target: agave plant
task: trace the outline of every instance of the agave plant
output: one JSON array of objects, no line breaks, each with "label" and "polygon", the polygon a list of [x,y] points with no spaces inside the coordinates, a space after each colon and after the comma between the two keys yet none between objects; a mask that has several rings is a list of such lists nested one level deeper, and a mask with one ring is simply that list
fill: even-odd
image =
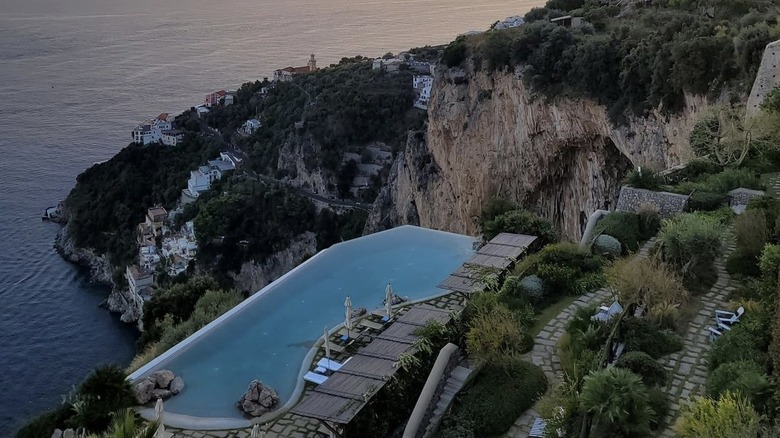
[{"label": "agave plant", "polygon": [[615,367],[592,373],[585,377],[580,396],[580,405],[583,410],[593,415],[594,421],[594,436],[627,437],[639,437],[648,436],[650,432],[649,425],[655,414],[648,404],[648,392],[640,377],[626,369]]},{"label": "agave plant", "polygon": [[139,421],[135,413],[132,409],[123,409],[112,414],[112,421],[107,432],[100,435],[96,434],[88,435],[87,438],[155,438],[159,424],[155,422],[144,423]]}]

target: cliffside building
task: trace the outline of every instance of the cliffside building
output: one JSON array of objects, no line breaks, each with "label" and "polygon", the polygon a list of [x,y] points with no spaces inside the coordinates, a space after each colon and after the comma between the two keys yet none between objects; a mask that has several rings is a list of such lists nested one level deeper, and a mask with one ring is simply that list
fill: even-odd
[{"label": "cliffside building", "polygon": [[156,236],[161,234],[164,223],[167,218],[168,214],[166,209],[162,207],[154,207],[148,209],[145,221],[146,226],[148,226],[152,233]]},{"label": "cliffside building", "polygon": [[180,142],[181,142],[184,136],[183,132],[179,130],[175,129],[171,129],[169,130],[165,130],[161,131],[161,141],[164,145],[171,146],[176,146]]},{"label": "cliffside building", "polygon": [[428,103],[430,99],[431,90],[433,85],[433,77],[429,75],[417,75],[413,77],[413,88],[417,96],[414,106],[420,109],[427,110]]},{"label": "cliffside building", "polygon": [[204,100],[204,105],[209,107],[218,104],[222,99],[226,97],[227,93],[224,89],[210,93],[206,94]]},{"label": "cliffside building", "polygon": [[158,117],[153,120],[143,122],[136,127],[132,132],[133,143],[149,144],[161,141],[163,136],[163,131],[167,131],[172,129],[172,118],[166,113],[161,113]]},{"label": "cliffside building", "polygon": [[301,74],[305,74],[313,72],[317,70],[315,55],[311,53],[311,56],[307,66],[299,67],[288,67],[281,69],[275,70],[273,77],[274,81],[292,81],[293,77]]},{"label": "cliffside building", "polygon": [[211,183],[220,179],[228,172],[233,170],[240,164],[242,160],[234,154],[222,152],[219,159],[211,160],[197,169],[190,172],[190,177],[187,183],[187,187],[182,192],[182,196],[181,200],[183,204],[191,203],[198,198],[200,193],[204,192],[210,189]]},{"label": "cliffside building", "polygon": [[130,294],[136,301],[141,303],[150,297],[152,292],[152,288],[154,281],[152,273],[141,268],[137,265],[131,265],[126,268],[126,277]]}]

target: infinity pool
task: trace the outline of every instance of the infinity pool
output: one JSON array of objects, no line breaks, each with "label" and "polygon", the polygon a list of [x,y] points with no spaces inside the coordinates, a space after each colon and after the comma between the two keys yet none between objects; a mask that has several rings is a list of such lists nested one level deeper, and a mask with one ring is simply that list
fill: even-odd
[{"label": "infinity pool", "polygon": [[435,287],[472,254],[472,237],[409,226],[404,226],[332,246],[257,293],[226,315],[193,335],[196,339],[185,340],[130,377],[137,378],[159,369],[168,368],[185,380],[186,390],[165,402],[165,412],[195,417],[244,418],[236,404],[252,379],[259,379],[279,392],[281,406],[291,397],[297,383],[302,362],[312,346],[322,335],[325,325],[330,328],[344,321],[344,301],[347,294],[351,296],[353,308],[364,307],[370,311],[382,305],[386,283],[391,283],[395,293],[413,300],[431,296],[441,292]]}]

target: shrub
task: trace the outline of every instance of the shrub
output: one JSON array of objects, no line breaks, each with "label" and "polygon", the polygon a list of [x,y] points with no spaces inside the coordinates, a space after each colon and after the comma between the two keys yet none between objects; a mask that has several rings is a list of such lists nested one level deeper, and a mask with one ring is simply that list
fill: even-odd
[{"label": "shrub", "polygon": [[762,212],[764,215],[769,237],[776,241],[780,234],[780,230],[778,221],[780,218],[780,199],[765,195],[766,196],[754,197],[748,203],[747,210],[748,212],[754,210]]},{"label": "shrub", "polygon": [[683,346],[683,339],[677,334],[668,330],[660,330],[656,325],[651,322],[640,318],[630,317],[623,320],[622,331],[618,339],[625,344],[625,352],[641,351],[656,359],[672,353],[681,350]]},{"label": "shrub", "polygon": [[727,259],[725,265],[727,272],[732,275],[741,275],[753,277],[757,277],[762,274],[758,265],[758,257],[754,254],[744,251],[738,249],[731,253]]},{"label": "shrub", "polygon": [[640,238],[640,231],[639,218],[637,214],[629,212],[612,212],[601,219],[598,223],[596,229],[597,233],[605,234],[614,237],[621,243],[622,247],[623,253],[638,251]]},{"label": "shrub", "polygon": [[556,234],[551,223],[525,210],[517,209],[498,215],[492,220],[486,222],[483,228],[483,232],[488,240],[503,232],[532,235],[538,237],[543,244],[554,242],[556,239]]},{"label": "shrub", "polygon": [[545,292],[545,285],[543,280],[538,275],[531,275],[526,277],[525,277],[520,281],[518,285],[523,294],[529,297],[534,302],[539,302],[544,298]]},{"label": "shrub", "polygon": [[595,239],[592,245],[592,252],[597,255],[601,255],[613,259],[619,257],[622,253],[622,245],[618,240],[611,236],[605,234],[601,234]]},{"label": "shrub", "polygon": [[762,275],[773,284],[776,280],[776,278],[780,269],[780,245],[767,244],[764,248],[762,252],[759,264]]},{"label": "shrub", "polygon": [[550,291],[567,292],[573,292],[579,273],[576,268],[558,264],[541,263],[536,267],[537,274],[545,283]]},{"label": "shrub", "polygon": [[761,366],[752,361],[737,361],[723,364],[719,366],[710,374],[707,380],[707,395],[715,399],[727,391],[731,391],[739,394],[750,400],[756,408],[762,407],[766,402],[768,391],[770,384],[768,378]]},{"label": "shrub", "polygon": [[741,187],[755,189],[761,189],[762,185],[758,177],[752,171],[745,169],[741,169],[729,168],[719,173],[707,175],[692,181],[685,181],[671,188],[674,192],[689,195],[698,191],[725,194],[729,191]]},{"label": "shrub", "polygon": [[671,264],[686,278],[696,278],[702,272],[712,265],[715,259],[722,254],[723,247],[722,242],[723,226],[710,218],[692,214],[681,214],[674,218],[665,220],[662,227],[659,238],[662,246],[662,253],[665,260]]},{"label": "shrub", "polygon": [[630,186],[638,189],[657,190],[664,181],[651,169],[638,167],[630,172],[626,178],[625,183]]},{"label": "shrub", "polygon": [[663,366],[646,353],[639,351],[631,351],[622,355],[616,363],[617,367],[625,368],[633,372],[641,377],[646,386],[661,386],[665,385],[667,378],[667,373]]},{"label": "shrub", "polygon": [[661,222],[659,209],[656,205],[648,203],[641,203],[637,212],[639,219],[639,226],[640,238],[643,240],[647,240],[656,235],[661,226]]},{"label": "shrub", "polygon": [[650,422],[650,428],[653,430],[657,430],[662,424],[663,419],[665,418],[669,411],[669,398],[666,392],[660,388],[652,387],[648,391],[648,404],[655,414],[653,419]]},{"label": "shrub", "polygon": [[69,426],[69,422],[75,413],[70,404],[62,404],[56,409],[43,414],[25,424],[16,434],[16,438],[33,438],[50,437],[55,428],[63,430]]},{"label": "shrub", "polygon": [[652,312],[655,308],[668,305],[679,305],[685,303],[688,299],[688,293],[675,273],[671,271],[666,267],[657,265],[651,260],[643,258],[625,259],[618,260],[605,271],[610,285],[615,289],[620,300],[625,305],[634,303],[644,305]]},{"label": "shrub", "polygon": [[756,437],[759,427],[759,416],[748,401],[743,397],[726,391],[717,401],[706,397],[701,397],[683,409],[682,414],[673,427],[680,438],[699,438],[703,437],[724,438],[737,438]]},{"label": "shrub", "polygon": [[688,201],[687,210],[692,212],[695,211],[714,211],[728,204],[729,197],[726,195],[717,193],[697,191],[691,194]]},{"label": "shrub", "polygon": [[471,431],[476,437],[497,436],[506,432],[523,412],[530,408],[539,397],[546,392],[548,383],[543,371],[535,365],[514,358],[505,362],[486,365],[476,377],[472,386],[458,397],[451,411],[443,421],[442,427],[437,437],[469,436],[466,431]]},{"label": "shrub", "polygon": [[766,216],[762,210],[748,210],[734,220],[733,232],[737,250],[758,258],[763,250],[769,238],[769,230],[767,225]]},{"label": "shrub", "polygon": [[483,226],[488,222],[493,220],[498,216],[518,208],[518,206],[512,202],[502,198],[492,198],[483,209],[480,218],[480,225]]},{"label": "shrub", "polygon": [[749,327],[741,323],[736,325],[721,336],[716,339],[710,350],[708,360],[708,366],[710,370],[715,370],[723,364],[741,361],[752,361],[763,365],[766,361],[766,355],[761,349],[762,340],[756,337]]},{"label": "shrub", "polygon": [[78,393],[84,404],[77,414],[75,420],[79,426],[93,432],[100,432],[106,429],[111,422],[112,414],[117,411],[135,406],[136,400],[130,385],[123,370],[118,366],[114,365],[106,365],[95,368],[81,384],[78,389]]},{"label": "shrub", "polygon": [[479,313],[473,317],[469,324],[469,329],[466,335],[466,346],[470,355],[481,362],[486,363],[501,361],[510,356],[526,352],[528,343],[521,328],[521,324],[516,315],[503,304],[498,304],[490,312]]},{"label": "shrub", "polygon": [[712,161],[701,159],[694,159],[688,163],[685,167],[667,176],[669,184],[677,184],[684,181],[691,180],[695,180],[703,176],[719,173],[723,171],[723,166]]},{"label": "shrub", "polygon": [[465,37],[461,36],[454,41],[447,45],[443,51],[442,60],[448,67],[460,66],[465,59],[466,55],[467,45],[466,47]]},{"label": "shrub", "polygon": [[655,414],[649,404],[649,398],[647,388],[642,382],[640,377],[628,370],[621,368],[613,367],[607,369],[594,372],[585,377],[580,396],[580,405],[585,412],[590,412],[594,416],[593,436],[628,437],[635,437],[650,436],[650,422],[655,418]]},{"label": "shrub", "polygon": [[542,279],[545,285],[545,291],[547,296],[557,296],[563,293],[580,294],[594,287],[600,287],[603,282],[600,273],[601,269],[606,262],[604,258],[592,255],[580,249],[578,245],[567,243],[560,243],[546,246],[538,253],[525,258],[515,267],[515,274],[523,276],[535,275]]}]

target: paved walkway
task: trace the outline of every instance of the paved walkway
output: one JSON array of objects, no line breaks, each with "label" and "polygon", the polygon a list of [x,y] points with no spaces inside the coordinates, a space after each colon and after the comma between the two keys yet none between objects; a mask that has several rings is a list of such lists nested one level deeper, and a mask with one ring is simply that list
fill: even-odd
[{"label": "paved walkway", "polygon": [[761,181],[765,184],[767,189],[767,193],[772,195],[776,197],[780,196],[780,173],[768,173],[761,175]]},{"label": "paved walkway", "polygon": [[[718,279],[709,292],[698,297],[701,304],[696,315],[690,323],[684,338],[683,350],[660,359],[664,366],[669,372],[670,377],[666,390],[669,395],[670,405],[670,410],[668,415],[665,419],[666,428],[660,436],[666,438],[670,438],[675,436],[672,428],[682,405],[693,396],[704,396],[707,373],[707,357],[710,347],[708,327],[715,325],[715,309],[725,309],[730,295],[737,287],[736,281],[732,279],[724,267],[723,260],[718,260],[715,264],[717,271]],[[723,259],[734,250],[734,245],[730,234],[724,238],[728,245]]]}]

